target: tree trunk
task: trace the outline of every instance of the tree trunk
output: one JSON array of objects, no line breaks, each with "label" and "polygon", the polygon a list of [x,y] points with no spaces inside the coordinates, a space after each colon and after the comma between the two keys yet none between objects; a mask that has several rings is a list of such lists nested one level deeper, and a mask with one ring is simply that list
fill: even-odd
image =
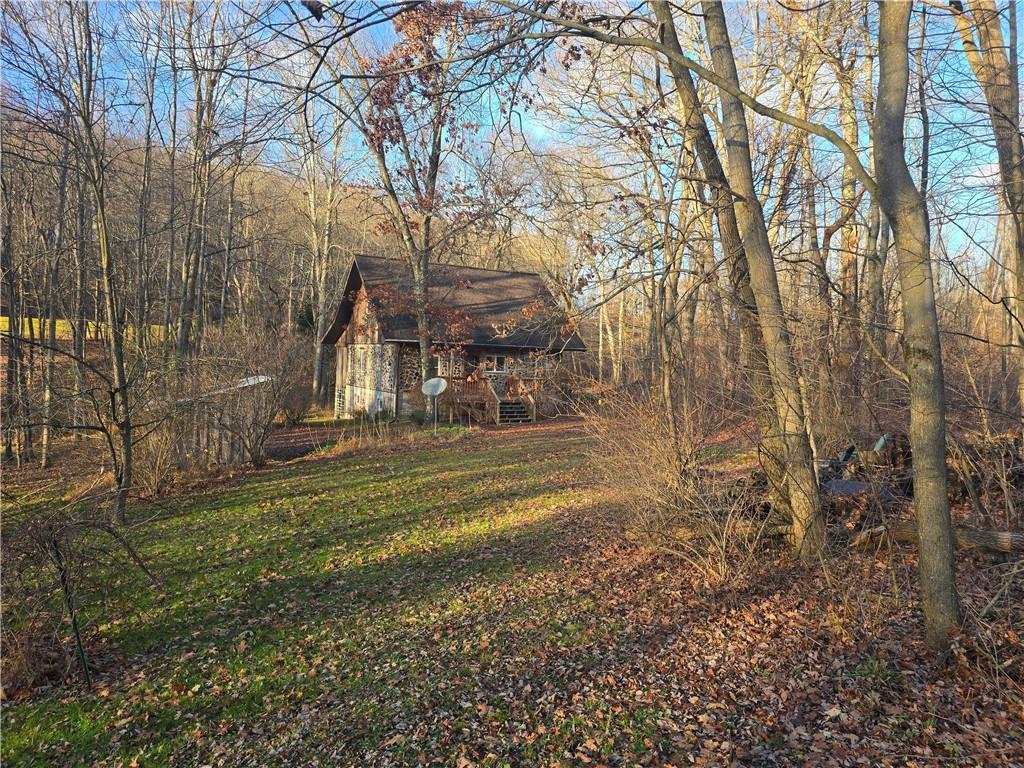
[{"label": "tree trunk", "polygon": [[11,194],[6,184],[0,184],[3,207],[2,237],[0,243],[0,272],[8,321],[8,336],[5,342],[6,361],[5,382],[2,394],[5,404],[3,439],[4,437],[3,461],[15,459],[20,466],[20,451],[14,451],[14,425],[17,412],[16,383],[19,372],[21,325],[21,319],[17,309],[19,297],[13,256],[12,215]]},{"label": "tree trunk", "polygon": [[625,348],[625,298],[624,293],[620,293],[617,323],[617,340],[615,346],[617,349],[613,364],[613,383],[617,386],[622,383],[623,373],[623,360]]},{"label": "tree trunk", "polygon": [[[719,88],[724,133],[729,161],[731,188],[742,198],[737,207],[750,273],[750,282],[754,295],[774,392],[778,423],[784,443],[790,505],[793,519],[792,542],[799,556],[806,561],[819,557],[825,538],[819,493],[801,400],[798,374],[789,331],[785,321],[778,281],[762,208],[754,186],[749,137],[744,107],[738,98]],[[705,25],[715,71],[738,89],[739,81],[722,5],[718,0],[704,0],[702,4]]]},{"label": "tree trunk", "polygon": [[168,50],[171,70],[171,90],[170,97],[168,163],[169,168],[168,235],[168,246],[165,268],[164,282],[163,347],[161,357],[164,371],[168,370],[168,364],[171,348],[171,308],[173,284],[173,267],[176,248],[176,233],[177,181],[176,176],[177,142],[178,82],[178,69],[176,55],[178,43],[176,33],[176,15],[173,8],[168,14],[169,34]]},{"label": "tree trunk", "polygon": [[[83,399],[86,391],[85,354],[87,335],[87,224],[87,200],[83,184],[84,180],[82,170],[79,166],[76,170],[76,205],[77,209],[75,262],[75,320],[72,326],[72,343],[75,377],[74,410],[76,422],[84,419]],[[76,440],[81,439],[81,433],[76,430]]]},{"label": "tree trunk", "polygon": [[804,187],[804,232],[806,236],[812,284],[811,290],[814,297],[809,341],[813,354],[812,362],[816,375],[814,390],[814,407],[824,409],[827,405],[832,388],[832,362],[830,352],[830,343],[832,336],[832,314],[831,291],[827,261],[819,244],[816,199],[816,187],[809,137],[804,137],[803,150],[806,177]]},{"label": "tree trunk", "polygon": [[1008,213],[1010,238],[1015,256],[1012,266],[1014,276],[1009,305],[1016,349],[1020,424],[1024,431],[1024,140],[1021,133],[1018,73],[1016,57],[1016,5],[1012,0],[1009,6],[1011,45],[1006,47],[1000,24],[1000,14],[994,0],[970,0],[970,10],[958,10],[951,6],[967,59],[985,95],[996,147],[1003,198]]},{"label": "tree trunk", "polygon": [[605,329],[607,322],[606,304],[604,282],[602,278],[598,282],[599,296],[598,321],[597,319],[598,331],[598,365],[597,378],[599,383],[603,383],[604,379],[605,359]]},{"label": "tree trunk", "polygon": [[132,484],[133,466],[132,419],[129,397],[129,385],[126,373],[123,338],[124,330],[116,302],[115,271],[109,241],[103,186],[97,174],[92,178],[97,234],[104,293],[104,304],[111,356],[113,390],[110,394],[111,412],[120,440],[120,453],[119,462],[115,469],[115,511],[118,521],[124,523],[126,519],[127,496]]},{"label": "tree trunk", "polygon": [[[428,301],[429,260],[427,255],[423,254],[417,258],[416,268],[413,272],[414,277],[413,294],[417,326],[421,378],[424,382],[433,375],[431,355],[431,333],[429,317],[427,309]],[[432,416],[432,401],[428,398],[425,404],[426,411]]]},{"label": "tree trunk", "polygon": [[135,342],[140,349],[147,350],[149,345],[148,306],[147,294],[148,290],[148,226],[150,211],[153,143],[152,130],[154,119],[155,81],[158,67],[159,43],[158,37],[158,50],[147,78],[144,156],[136,222],[136,273]]},{"label": "tree trunk", "polygon": [[66,213],[68,158],[68,153],[66,148],[62,157],[58,188],[58,199],[52,244],[53,252],[52,261],[47,267],[47,281],[48,287],[46,294],[48,346],[43,351],[43,426],[40,451],[40,467],[47,468],[50,464],[51,456],[53,408],[53,397],[55,368],[57,313],[57,305],[59,294],[59,283],[60,261],[63,255],[66,237]]},{"label": "tree trunk", "polygon": [[[716,147],[703,117],[703,107],[689,71],[673,60],[667,62],[675,84],[687,140],[695,150],[709,184],[723,250],[728,267],[730,285],[737,303],[741,337],[740,358],[747,373],[760,433],[760,450],[772,492],[773,505],[785,514],[791,515],[788,480],[785,464],[785,447],[780,433],[771,376],[768,366],[756,303],[751,285],[747,255],[739,232],[732,192]],[[674,51],[682,53],[670,9],[666,2],[655,2],[653,7],[660,25],[662,42]]]},{"label": "tree trunk", "polygon": [[879,81],[874,131],[879,203],[894,231],[904,311],[904,355],[910,387],[910,437],[913,454],[914,504],[918,530],[919,570],[927,642],[936,649],[948,647],[951,631],[959,626],[960,616],[954,578],[953,539],[947,491],[943,371],[930,256],[930,232],[925,202],[913,181],[905,159],[904,128],[909,79],[908,35],[912,5],[898,0],[880,1],[879,38]]},{"label": "tree trunk", "polygon": [[[856,366],[853,361],[859,344],[859,299],[858,268],[859,224],[854,215],[858,200],[856,175],[850,163],[846,161],[843,171],[841,192],[842,215],[845,219],[840,238],[841,257],[840,282],[842,294],[837,325],[839,350],[848,366],[850,379],[845,389],[849,394],[859,391]],[[839,75],[840,109],[844,138],[855,149],[859,147],[859,132],[858,119],[851,75],[845,73]]]}]

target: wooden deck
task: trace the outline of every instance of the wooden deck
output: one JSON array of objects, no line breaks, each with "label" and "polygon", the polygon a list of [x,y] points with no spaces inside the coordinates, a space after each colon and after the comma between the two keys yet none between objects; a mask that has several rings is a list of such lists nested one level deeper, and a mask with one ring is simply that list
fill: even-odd
[{"label": "wooden deck", "polygon": [[449,385],[438,401],[439,408],[448,408],[452,416],[466,417],[479,422],[501,425],[531,423],[536,420],[536,401],[533,395],[528,392],[520,396],[499,395],[491,379],[487,377],[476,380],[446,377]]}]

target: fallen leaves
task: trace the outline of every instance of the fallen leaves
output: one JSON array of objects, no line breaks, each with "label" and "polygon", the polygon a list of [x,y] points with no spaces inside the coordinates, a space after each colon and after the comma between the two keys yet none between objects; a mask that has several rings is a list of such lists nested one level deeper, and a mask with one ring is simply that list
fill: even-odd
[{"label": "fallen leaves", "polygon": [[[245,482],[230,491],[257,497],[209,524],[203,570],[184,566],[168,603],[101,630],[130,640],[132,632],[152,632],[151,650],[138,653],[121,679],[103,679],[102,695],[5,707],[5,756],[32,754],[55,764],[139,764],[423,766],[841,765],[1024,764],[1024,715],[1016,682],[980,675],[967,638],[952,670],[934,670],[917,635],[912,553],[895,553],[885,561],[866,553],[828,563],[829,573],[799,570],[784,558],[765,564],[763,578],[728,590],[708,593],[681,564],[625,543],[614,509],[583,481],[573,458],[576,433],[534,429],[527,433],[483,433],[438,451],[405,452],[397,463],[357,460],[296,475],[302,464],[251,492]],[[1013,587],[1000,605],[1000,650],[1019,644],[1020,587]],[[63,737],[32,740],[30,722],[62,723]],[[992,575],[969,560],[964,578],[983,594]],[[89,713],[73,725],[62,715],[70,705]]]}]

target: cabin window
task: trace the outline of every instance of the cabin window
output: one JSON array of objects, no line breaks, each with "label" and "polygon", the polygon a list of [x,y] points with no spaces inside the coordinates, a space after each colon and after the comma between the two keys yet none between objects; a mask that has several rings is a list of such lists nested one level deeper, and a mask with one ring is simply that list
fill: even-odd
[{"label": "cabin window", "polygon": [[507,372],[507,357],[504,355],[482,355],[483,368],[485,372],[495,374]]},{"label": "cabin window", "polygon": [[461,357],[452,352],[435,355],[437,376],[452,378],[461,378],[464,374],[464,363]]}]

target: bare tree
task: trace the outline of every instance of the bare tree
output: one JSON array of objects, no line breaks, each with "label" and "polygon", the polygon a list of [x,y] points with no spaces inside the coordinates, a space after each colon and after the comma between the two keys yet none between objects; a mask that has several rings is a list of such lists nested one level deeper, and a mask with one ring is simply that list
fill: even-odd
[{"label": "bare tree", "polygon": [[984,94],[996,147],[1002,195],[1009,220],[1008,234],[1013,258],[1010,272],[1014,277],[1007,308],[1017,352],[1018,404],[1022,429],[1024,429],[1024,141],[1021,130],[1019,95],[1019,74],[1016,49],[1016,2],[1012,0],[1008,3],[1010,39],[1011,45],[1006,45],[1001,26],[1001,14],[993,0],[972,0],[967,7],[957,1],[949,5],[968,62]]},{"label": "bare tree", "polygon": [[903,347],[910,393],[910,436],[914,454],[914,500],[920,555],[919,571],[927,641],[935,648],[948,647],[951,631],[959,625],[959,609],[953,569],[953,539],[946,480],[946,438],[943,369],[932,272],[929,224],[925,202],[913,181],[905,157],[904,125],[909,83],[909,26],[912,7],[908,2],[888,1],[880,3],[879,38],[879,81],[874,130],[875,167],[878,171],[878,201],[893,229],[902,291],[904,324]]},{"label": "bare tree", "polygon": [[[783,312],[777,277],[763,212],[755,189],[744,105],[734,94],[720,89],[724,133],[729,158],[730,186],[741,199],[738,215],[769,370],[780,432],[785,449],[788,497],[793,517],[793,540],[795,548],[803,559],[817,558],[824,543],[824,530],[817,484],[805,423],[803,406],[790,336]],[[740,88],[724,13],[719,2],[703,2],[705,24],[716,72],[736,90]],[[668,4],[654,3],[662,25],[674,24]]]}]

